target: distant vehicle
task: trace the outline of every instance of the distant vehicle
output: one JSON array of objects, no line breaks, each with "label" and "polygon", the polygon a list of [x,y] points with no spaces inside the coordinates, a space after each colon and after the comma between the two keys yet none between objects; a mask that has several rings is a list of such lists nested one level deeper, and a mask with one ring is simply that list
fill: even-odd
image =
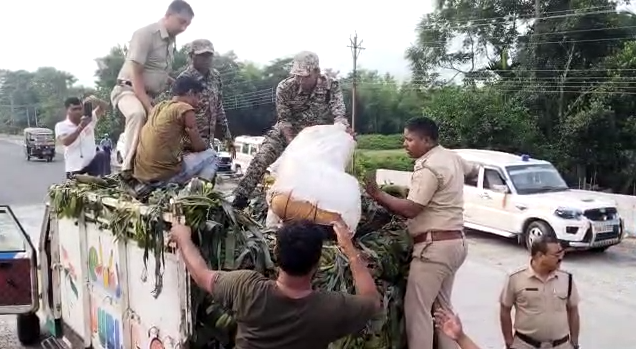
[{"label": "distant vehicle", "polygon": [[33,158],[44,159],[48,162],[53,161],[56,151],[56,147],[54,133],[51,129],[45,128],[25,128],[23,132],[24,134],[24,147],[26,160],[29,161]]},{"label": "distant vehicle", "polygon": [[[234,139],[234,144],[236,151],[236,158],[234,161],[234,169],[237,175],[243,175],[249,166],[254,156],[259,150],[261,145],[266,137],[258,136],[239,136]],[[269,173],[269,167],[268,170]]]},{"label": "distant vehicle", "polygon": [[215,138],[211,144],[212,148],[216,151],[219,160],[217,172],[220,173],[230,173],[234,171],[232,158],[230,153],[226,151],[223,143],[219,139]]},{"label": "distant vehicle", "polygon": [[620,243],[625,236],[623,219],[619,216],[616,204],[596,197],[593,192],[571,190],[551,162],[530,158],[527,154],[522,156],[490,150],[460,149],[455,151],[464,159],[480,166],[478,179],[467,180],[464,187],[464,221],[467,228],[478,230],[506,237],[515,237],[529,248],[534,240],[543,235],[553,235],[573,249],[604,251],[609,247]]}]

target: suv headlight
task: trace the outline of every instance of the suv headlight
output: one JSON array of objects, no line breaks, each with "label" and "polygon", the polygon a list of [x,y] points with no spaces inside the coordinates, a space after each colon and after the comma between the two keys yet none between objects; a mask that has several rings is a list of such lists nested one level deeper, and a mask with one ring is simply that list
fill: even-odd
[{"label": "suv headlight", "polygon": [[560,207],[555,210],[554,214],[559,217],[565,219],[579,219],[583,216],[583,212],[581,210],[572,208],[562,207]]}]

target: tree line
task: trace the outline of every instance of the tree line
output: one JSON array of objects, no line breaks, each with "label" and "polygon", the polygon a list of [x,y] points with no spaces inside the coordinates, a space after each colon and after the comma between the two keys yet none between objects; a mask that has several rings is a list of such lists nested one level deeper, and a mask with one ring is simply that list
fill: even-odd
[{"label": "tree line", "polygon": [[[616,10],[625,2],[600,0],[547,0],[540,3],[538,20],[534,0],[493,0],[487,1],[439,0],[435,11],[424,16],[417,26],[415,43],[405,51],[412,68],[412,79],[398,82],[392,75],[361,69],[357,77],[359,85],[356,101],[356,131],[360,134],[400,134],[405,120],[426,114],[440,123],[443,143],[449,147],[493,149],[547,159],[558,167],[572,186],[630,193],[634,192],[636,173],[636,103],[634,82],[636,78],[636,19],[632,13]],[[69,95],[95,93],[107,100],[125,56],[126,47],[116,46],[98,60],[95,88],[76,87],[74,76],[51,67],[41,68],[34,72],[18,71],[0,71],[0,131],[17,131],[37,120],[39,125],[50,127],[64,116],[60,103]],[[220,73],[224,84],[223,99],[233,134],[260,135],[275,122],[275,86],[288,75],[291,57],[282,57],[264,66],[240,59],[231,51],[215,57],[214,66]],[[117,136],[123,127],[123,119],[114,113],[99,125],[101,131]],[[324,72],[338,77],[343,87],[348,110],[351,111],[351,74],[342,75],[326,68]],[[188,64],[184,49],[176,53],[173,74],[177,74]],[[387,148],[386,141],[366,148]]]}]

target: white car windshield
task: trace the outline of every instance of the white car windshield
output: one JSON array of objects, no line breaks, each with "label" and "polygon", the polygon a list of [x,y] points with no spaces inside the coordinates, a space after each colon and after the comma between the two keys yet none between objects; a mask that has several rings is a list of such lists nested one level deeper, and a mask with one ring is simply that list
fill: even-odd
[{"label": "white car windshield", "polygon": [[530,164],[524,165],[507,166],[506,169],[515,188],[518,194],[533,194],[569,190],[568,186],[555,167],[550,164]]}]

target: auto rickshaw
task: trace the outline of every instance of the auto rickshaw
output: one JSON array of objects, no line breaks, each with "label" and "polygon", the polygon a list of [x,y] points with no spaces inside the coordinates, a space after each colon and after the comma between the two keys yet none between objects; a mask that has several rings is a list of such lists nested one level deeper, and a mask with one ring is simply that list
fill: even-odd
[{"label": "auto rickshaw", "polygon": [[44,159],[48,162],[50,162],[54,159],[56,151],[55,150],[55,140],[53,131],[46,128],[26,128],[24,131],[24,141],[25,153],[27,161],[30,161],[32,157],[40,159]]}]

